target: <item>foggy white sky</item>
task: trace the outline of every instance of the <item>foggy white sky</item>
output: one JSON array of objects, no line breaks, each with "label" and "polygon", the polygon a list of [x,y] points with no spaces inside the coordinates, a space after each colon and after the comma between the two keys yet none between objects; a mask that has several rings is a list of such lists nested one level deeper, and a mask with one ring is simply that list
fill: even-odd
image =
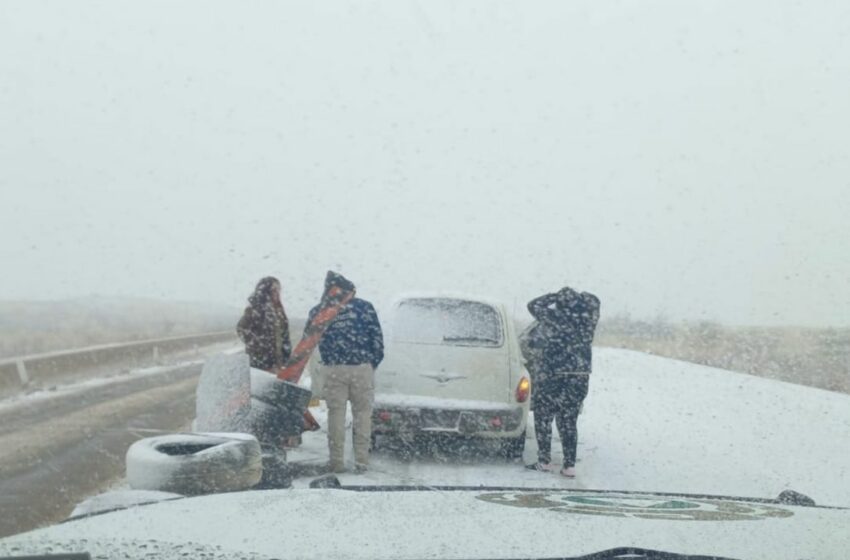
[{"label": "foggy white sky", "polygon": [[716,320],[745,324],[850,325],[850,2],[660,0],[511,2],[401,1],[365,2],[6,1],[0,7],[0,299],[63,298],[95,293],[200,300],[241,306],[260,275],[281,277],[289,314],[303,314],[319,295],[325,270],[336,267],[358,284],[361,296],[380,302],[403,291],[441,289],[494,295],[513,306],[566,283],[599,294],[605,314]]}]

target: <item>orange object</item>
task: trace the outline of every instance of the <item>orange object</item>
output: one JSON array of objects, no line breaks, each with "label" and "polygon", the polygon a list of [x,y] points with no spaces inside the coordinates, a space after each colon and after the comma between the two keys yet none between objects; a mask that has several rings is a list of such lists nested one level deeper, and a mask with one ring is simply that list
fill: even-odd
[{"label": "orange object", "polygon": [[301,339],[291,354],[290,358],[277,374],[278,379],[294,383],[298,382],[313,352],[330,322],[337,316],[339,312],[355,295],[354,286],[342,276],[329,271],[326,280],[326,289],[320,303],[320,309],[313,318],[305,327],[304,332]]},{"label": "orange object", "polygon": [[[355,286],[341,275],[328,270],[325,282],[325,289],[319,305],[320,309],[305,327],[301,339],[292,352],[289,359],[276,375],[278,379],[297,384],[313,352],[318,345],[325,330],[342,308],[355,296]],[[304,414],[304,431],[317,431],[320,426],[308,409]]]}]

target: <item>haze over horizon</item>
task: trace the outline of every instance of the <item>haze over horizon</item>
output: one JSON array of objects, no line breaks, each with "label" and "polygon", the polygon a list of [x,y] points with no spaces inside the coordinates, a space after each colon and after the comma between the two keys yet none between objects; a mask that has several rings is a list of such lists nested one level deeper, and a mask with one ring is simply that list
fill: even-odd
[{"label": "haze over horizon", "polygon": [[663,0],[502,3],[340,1],[318,5],[283,2],[84,2],[4,2],[0,12],[0,163],[0,300],[59,299],[97,294],[216,303],[241,308],[260,276],[280,277],[288,314],[302,317],[319,297],[325,272],[333,268],[355,281],[361,296],[380,304],[401,293],[425,289],[491,295],[521,315],[528,299],[566,284],[600,295],[604,316],[705,320],[737,325],[850,326],[850,104],[850,4],[826,1],[803,5],[789,0],[697,3]]}]

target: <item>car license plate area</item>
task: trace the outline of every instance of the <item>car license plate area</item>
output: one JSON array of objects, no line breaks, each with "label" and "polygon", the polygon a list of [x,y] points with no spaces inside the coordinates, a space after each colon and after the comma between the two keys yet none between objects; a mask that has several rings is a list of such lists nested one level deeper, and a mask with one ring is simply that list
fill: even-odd
[{"label": "car license plate area", "polygon": [[459,427],[459,422],[461,414],[459,411],[447,410],[421,410],[419,417],[419,426],[422,431],[458,431]]},{"label": "car license plate area", "polygon": [[373,412],[373,432],[380,433],[447,432],[470,435],[485,432],[501,432],[512,431],[518,428],[521,422],[523,410],[473,411],[409,408],[405,410],[379,408]]}]

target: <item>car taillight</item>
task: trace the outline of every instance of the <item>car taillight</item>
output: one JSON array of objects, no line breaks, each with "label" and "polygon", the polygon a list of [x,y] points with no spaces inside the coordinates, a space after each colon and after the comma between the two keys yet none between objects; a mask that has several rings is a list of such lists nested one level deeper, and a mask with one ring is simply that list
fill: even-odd
[{"label": "car taillight", "polygon": [[531,388],[531,384],[530,380],[526,377],[522,377],[516,389],[516,398],[517,402],[522,403],[526,402],[529,397]]},{"label": "car taillight", "polygon": [[386,423],[390,422],[392,418],[392,414],[388,411],[383,410],[385,411],[382,411],[378,412],[377,416],[379,420]]}]

